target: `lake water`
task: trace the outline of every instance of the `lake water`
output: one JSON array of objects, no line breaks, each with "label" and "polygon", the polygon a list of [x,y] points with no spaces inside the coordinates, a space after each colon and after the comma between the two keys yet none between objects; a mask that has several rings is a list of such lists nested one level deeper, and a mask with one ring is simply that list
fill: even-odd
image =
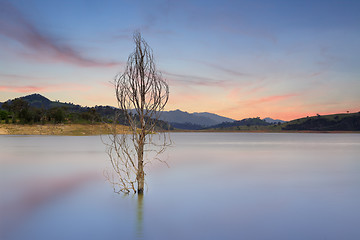
[{"label": "lake water", "polygon": [[174,133],[170,135],[175,143],[164,156],[171,168],[157,161],[150,165],[146,178],[148,190],[142,199],[134,195],[121,195],[113,193],[111,185],[104,180],[103,172],[109,165],[104,146],[99,136],[83,137],[39,136],[0,136],[0,239],[9,240],[32,239],[173,239],[274,239],[278,240],[360,239],[360,134],[250,133]]}]

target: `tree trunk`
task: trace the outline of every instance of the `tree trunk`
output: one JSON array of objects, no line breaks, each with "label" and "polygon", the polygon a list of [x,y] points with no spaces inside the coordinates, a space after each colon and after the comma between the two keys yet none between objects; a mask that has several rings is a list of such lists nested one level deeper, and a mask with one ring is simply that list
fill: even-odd
[{"label": "tree trunk", "polygon": [[[163,109],[168,101],[169,95],[169,89],[168,84],[157,70],[154,61],[152,50],[138,32],[134,32],[134,39],[136,47],[133,53],[129,56],[124,73],[117,75],[115,81],[116,98],[119,106],[126,118],[132,134],[123,134],[118,140],[116,131],[112,134],[113,138],[110,146],[109,155],[113,166],[120,179],[120,191],[128,192],[132,190],[140,195],[144,193],[145,178],[144,167],[145,162],[150,161],[146,157],[146,151],[152,151],[149,146],[154,147],[157,154],[163,152],[167,144],[164,136],[164,146],[159,146],[154,143],[151,138],[145,138],[149,134],[153,134],[157,122]],[[125,140],[129,138],[132,146],[128,145]],[[132,109],[135,109],[136,113],[132,113]],[[133,150],[136,150],[134,157]],[[137,191],[136,188],[136,181],[137,183]]]},{"label": "tree trunk", "polygon": [[140,141],[138,152],[138,171],[137,175],[138,185],[138,194],[143,194],[144,190],[144,171],[143,166],[144,168],[143,159],[143,154],[144,142],[142,141]]}]

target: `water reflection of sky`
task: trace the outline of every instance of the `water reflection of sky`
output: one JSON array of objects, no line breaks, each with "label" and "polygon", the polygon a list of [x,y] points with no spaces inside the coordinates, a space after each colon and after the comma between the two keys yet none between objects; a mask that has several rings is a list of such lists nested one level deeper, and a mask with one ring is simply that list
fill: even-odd
[{"label": "water reflection of sky", "polygon": [[359,221],[360,183],[359,134],[295,134],[177,133],[172,135],[175,145],[167,153],[170,169],[160,163],[150,164],[147,179],[149,190],[142,199],[132,196],[113,195],[110,185],[105,182],[102,173],[108,162],[104,147],[99,137],[22,137],[0,136],[1,157],[0,162],[0,239],[105,239],[110,238],[133,239],[360,239]]}]

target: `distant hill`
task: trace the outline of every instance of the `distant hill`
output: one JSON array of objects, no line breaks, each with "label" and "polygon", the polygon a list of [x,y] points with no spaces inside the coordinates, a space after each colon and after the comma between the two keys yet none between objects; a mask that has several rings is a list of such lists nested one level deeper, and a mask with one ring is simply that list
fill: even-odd
[{"label": "distant hill", "polygon": [[43,108],[48,109],[52,107],[57,107],[54,105],[58,105],[56,103],[51,101],[47,98],[39,94],[33,94],[26,96],[22,97],[23,100],[27,101],[30,105],[30,106],[39,108]]},{"label": "distant hill", "polygon": [[[23,97],[12,99],[0,104],[0,108],[7,110],[2,112],[3,117],[1,118],[6,121],[4,122],[30,123],[90,123],[106,121],[111,121],[115,114],[116,109],[108,106],[97,106],[92,108],[88,107],[84,107],[70,103],[66,103],[58,101],[52,101],[45,97],[39,94],[31,94]],[[119,119],[119,123],[126,124],[125,118],[123,117]]]},{"label": "distant hill", "polygon": [[287,122],[279,119],[274,119],[267,117],[268,118],[264,118],[263,120],[269,123],[274,124],[282,123]]},{"label": "distant hill", "polygon": [[282,125],[282,130],[295,130],[326,131],[360,131],[360,112],[356,113],[342,114],[338,114],[319,116],[321,115],[310,117],[293,120]]},{"label": "distant hill", "polygon": [[193,115],[196,116],[208,118],[218,123],[227,122],[234,122],[235,120],[230,118],[224,117],[213,113],[203,112],[194,112]]},{"label": "distant hill", "polygon": [[162,112],[160,119],[168,122],[173,126],[177,128],[184,129],[189,129],[191,130],[198,129],[215,125],[219,124],[226,121],[233,122],[234,120],[229,118],[223,117],[215,114],[203,112],[204,113],[190,113],[179,110],[174,110],[176,111],[166,111]]},{"label": "distant hill", "polygon": [[226,122],[209,127],[209,128],[214,129],[222,129],[226,128],[230,129],[234,128],[235,130],[237,127],[244,126],[250,127],[251,126],[267,126],[272,125],[272,124],[260,119],[261,118],[248,118],[238,121],[230,122]]},{"label": "distant hill", "polygon": [[[35,93],[30,95],[24,96],[19,98],[29,103],[29,106],[32,107],[43,109],[47,110],[51,108],[64,107],[68,109],[75,110],[81,112],[87,111],[88,107],[83,107],[79,105],[76,105],[72,103],[68,103],[57,101],[52,101],[45,97],[39,94]],[[10,103],[16,99],[9,99],[6,103]]]}]

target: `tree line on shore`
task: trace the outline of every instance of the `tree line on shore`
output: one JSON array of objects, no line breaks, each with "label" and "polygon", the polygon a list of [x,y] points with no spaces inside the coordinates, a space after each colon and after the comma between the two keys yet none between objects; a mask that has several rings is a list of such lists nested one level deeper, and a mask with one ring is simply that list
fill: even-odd
[{"label": "tree line on shore", "polygon": [[[61,123],[87,123],[110,122],[115,110],[110,107],[81,107],[77,105],[69,104],[64,103],[52,106],[44,104],[40,107],[30,104],[30,102],[21,98],[16,98],[16,99],[2,103],[0,110],[0,118],[3,123],[35,124],[43,124],[52,123],[56,124]],[[125,119],[120,119],[120,121]]]},{"label": "tree line on shore", "polygon": [[[107,123],[113,123],[116,117],[116,123],[124,125],[129,125],[125,115],[122,110],[113,107],[107,106],[84,107],[71,103],[67,103],[56,101],[51,101],[39,94],[33,94],[27,96],[10,100],[0,104],[0,123],[11,124],[13,123],[18,124],[60,124],[77,123],[84,124]],[[167,122],[159,120],[157,123],[157,129],[174,129]],[[139,120],[137,115],[135,118]]]}]

